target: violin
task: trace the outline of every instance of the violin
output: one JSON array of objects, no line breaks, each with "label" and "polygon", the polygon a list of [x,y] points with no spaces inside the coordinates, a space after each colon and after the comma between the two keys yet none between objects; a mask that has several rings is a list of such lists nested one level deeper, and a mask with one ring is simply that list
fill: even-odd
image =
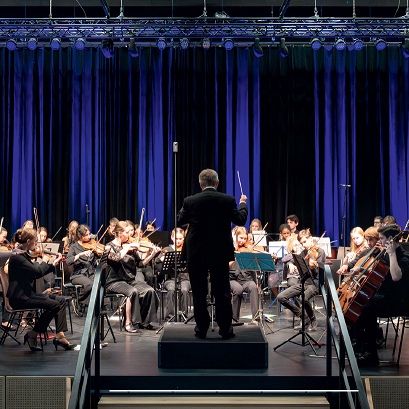
[{"label": "violin", "polygon": [[[34,250],[28,250],[27,253],[30,258],[35,259],[43,257],[44,254],[47,255],[59,257],[59,253],[54,253],[46,249],[37,248]],[[66,261],[66,259],[64,255],[62,257],[62,261]]]},{"label": "violin", "polygon": [[14,248],[10,245],[12,244],[6,244],[8,243],[4,244],[4,243],[0,245],[0,250],[5,250],[12,251],[13,249]]},{"label": "violin", "polygon": [[93,239],[89,240],[91,241],[86,242],[82,242],[82,246],[86,252],[90,250],[93,251],[96,255],[101,256],[102,256],[105,250],[105,246]]},{"label": "violin", "polygon": [[263,247],[254,245],[254,244],[249,241],[246,241],[243,246],[239,247],[237,250],[237,252],[243,252],[260,253],[269,254],[268,252],[264,251]]}]

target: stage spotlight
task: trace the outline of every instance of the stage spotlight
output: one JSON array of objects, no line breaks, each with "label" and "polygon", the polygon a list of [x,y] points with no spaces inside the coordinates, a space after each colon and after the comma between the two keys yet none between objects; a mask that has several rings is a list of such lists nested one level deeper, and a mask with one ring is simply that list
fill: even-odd
[{"label": "stage spotlight", "polygon": [[259,38],[255,38],[254,43],[252,47],[253,51],[253,54],[258,58],[262,57],[264,54],[262,47],[260,45],[260,40]]},{"label": "stage spotlight", "polygon": [[76,39],[74,45],[77,50],[80,51],[84,50],[86,43],[86,41],[82,38],[78,38],[80,39]]},{"label": "stage spotlight", "polygon": [[51,41],[50,46],[52,50],[57,51],[60,49],[61,45],[61,40],[58,38],[53,38]]},{"label": "stage spotlight", "polygon": [[182,38],[180,41],[180,47],[184,50],[189,48],[189,42],[188,38]]},{"label": "stage spotlight", "polygon": [[354,49],[358,51],[362,50],[364,46],[363,41],[360,39],[354,39],[353,42]]},{"label": "stage spotlight", "polygon": [[401,51],[404,58],[409,58],[409,38],[405,38],[401,45],[400,46]]},{"label": "stage spotlight", "polygon": [[34,50],[36,49],[38,44],[37,39],[33,38],[31,38],[27,43],[27,48],[30,50]]},{"label": "stage spotlight", "polygon": [[342,38],[340,38],[335,41],[335,46],[336,50],[341,51],[345,49],[346,48],[346,44],[344,39]]},{"label": "stage spotlight", "polygon": [[203,49],[207,50],[208,49],[211,47],[211,42],[209,38],[203,38],[201,42]]},{"label": "stage spotlight", "polygon": [[316,51],[320,49],[322,45],[320,40],[317,38],[313,38],[310,43],[313,50]]},{"label": "stage spotlight", "polygon": [[163,50],[167,47],[167,43],[165,39],[166,38],[159,38],[156,43],[157,47],[162,51]]},{"label": "stage spotlight", "polygon": [[131,38],[128,47],[128,51],[130,55],[130,56],[134,58],[139,56],[139,53],[135,44],[135,38]]},{"label": "stage spotlight", "polygon": [[16,40],[12,39],[8,39],[10,40],[7,40],[6,45],[7,49],[11,51],[13,51],[17,49],[17,44]]},{"label": "stage spotlight", "polygon": [[377,50],[380,51],[384,50],[385,49],[387,45],[385,41],[383,39],[379,39],[375,41],[375,45]]},{"label": "stage spotlight", "polygon": [[279,49],[278,49],[280,57],[284,58],[288,56],[289,55],[289,51],[287,45],[286,47],[286,43],[285,38],[281,38],[280,41]]},{"label": "stage spotlight", "polygon": [[114,45],[112,40],[110,39],[108,40],[104,40],[102,43],[102,52],[105,58],[110,58],[114,56]]},{"label": "stage spotlight", "polygon": [[226,50],[228,51],[232,50],[234,46],[234,42],[233,39],[229,38],[228,38],[223,41],[223,44]]}]

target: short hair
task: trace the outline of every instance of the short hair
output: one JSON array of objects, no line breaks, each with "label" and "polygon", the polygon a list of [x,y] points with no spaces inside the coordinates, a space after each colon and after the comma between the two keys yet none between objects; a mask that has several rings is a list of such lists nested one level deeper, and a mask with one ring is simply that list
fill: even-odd
[{"label": "short hair", "polygon": [[294,222],[299,223],[299,219],[297,215],[293,214],[289,215],[288,215],[286,219],[287,221],[290,220]]},{"label": "short hair", "polygon": [[379,235],[378,228],[372,226],[365,230],[364,235],[365,239],[368,240],[372,238],[379,240]]},{"label": "short hair", "polygon": [[18,243],[22,244],[28,242],[26,241],[31,240],[37,237],[37,233],[35,229],[27,228],[23,229],[18,229],[16,233],[15,234],[15,239]]},{"label": "short hair", "polygon": [[115,223],[115,224],[119,222],[119,220],[115,217],[114,217],[110,219],[109,224],[111,224]]},{"label": "short hair", "polygon": [[301,230],[298,234],[298,236],[297,238],[299,242],[302,238],[307,238],[307,239],[311,237],[310,229],[309,228]]},{"label": "short hair", "polygon": [[146,226],[150,226],[150,225],[154,227],[155,229],[156,227],[156,226],[155,222],[150,221],[146,221],[145,225],[145,229],[148,227]]},{"label": "short hair", "polygon": [[84,237],[90,229],[88,225],[84,224],[82,224],[78,226],[76,230],[76,238],[79,242],[80,239],[82,242],[82,237]]},{"label": "short hair", "polygon": [[396,220],[393,216],[389,215],[388,215],[384,217],[383,222],[383,223],[387,225],[388,224],[396,224]]},{"label": "short hair", "polygon": [[375,220],[379,220],[382,224],[384,220],[382,216],[375,216],[374,218],[374,222]]},{"label": "short hair", "polygon": [[282,223],[279,227],[279,233],[281,233],[284,231],[282,230],[288,229],[291,233],[291,229],[289,225],[285,223],[283,225]]},{"label": "short hair", "polygon": [[390,237],[390,236],[394,237],[399,234],[401,230],[400,227],[395,224],[386,224],[378,229],[378,233],[383,235],[386,237]]},{"label": "short hair", "polygon": [[218,180],[218,176],[217,172],[211,169],[204,169],[199,175],[199,180],[200,184],[204,187],[215,187]]}]

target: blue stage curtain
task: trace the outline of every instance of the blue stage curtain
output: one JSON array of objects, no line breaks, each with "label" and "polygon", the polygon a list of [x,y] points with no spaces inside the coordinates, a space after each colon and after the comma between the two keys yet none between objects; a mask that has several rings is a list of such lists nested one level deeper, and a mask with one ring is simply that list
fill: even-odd
[{"label": "blue stage curtain", "polygon": [[237,175],[239,171],[244,193],[249,197],[250,219],[259,218],[275,232],[288,214],[295,213],[301,218],[300,227],[310,227],[315,235],[326,232],[333,239],[340,240],[345,190],[339,184],[348,184],[346,208],[347,232],[356,225],[368,228],[376,215],[393,214],[402,226],[408,217],[408,137],[409,63],[395,46],[381,52],[369,46],[360,51],[313,50],[306,46],[293,46],[288,58],[280,58],[276,47],[265,49],[264,57],[257,60],[249,48],[236,48],[230,52],[218,47],[206,51],[201,48],[159,50],[154,47],[142,48],[138,58],[131,58],[125,49],[116,49],[113,59],[105,59],[97,48],[78,51],[73,48],[63,48],[56,52],[46,49],[9,51],[4,48],[0,50],[0,86],[1,184],[0,215],[5,217],[5,227],[13,232],[27,219],[33,219],[33,206],[39,209],[40,224],[46,226],[52,235],[62,224],[64,230],[71,219],[86,222],[86,204],[91,208],[90,223],[94,232],[113,216],[138,222],[142,208],[146,208],[146,219],[153,220],[165,231],[174,228],[174,156],[171,143],[178,140],[177,167],[177,202],[180,207],[185,196],[199,192],[198,173],[207,166],[218,171],[221,191],[234,195],[238,201],[241,195]]}]

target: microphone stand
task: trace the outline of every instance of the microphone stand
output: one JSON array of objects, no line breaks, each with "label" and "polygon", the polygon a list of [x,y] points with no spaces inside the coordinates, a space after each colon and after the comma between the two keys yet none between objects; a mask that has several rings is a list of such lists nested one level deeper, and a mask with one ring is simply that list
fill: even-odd
[{"label": "microphone stand", "polygon": [[[341,229],[341,242],[343,239],[344,259],[346,255],[346,211],[347,191],[347,187],[350,187],[350,185],[343,185],[341,184],[337,186],[340,187],[344,187],[344,194],[343,213]],[[341,276],[339,276],[339,283],[341,283]]]},{"label": "microphone stand", "polygon": [[177,226],[177,167],[177,160],[178,146],[178,142],[173,142],[174,164],[174,225],[175,233],[174,237],[175,255],[175,263],[174,267],[175,275],[175,304],[174,308],[175,314],[175,322],[179,322],[178,305],[178,286],[179,282],[178,278],[178,256],[176,240],[177,234],[176,230]]},{"label": "microphone stand", "polygon": [[89,216],[90,212],[88,204],[86,204],[86,210],[87,224],[89,227]]}]

